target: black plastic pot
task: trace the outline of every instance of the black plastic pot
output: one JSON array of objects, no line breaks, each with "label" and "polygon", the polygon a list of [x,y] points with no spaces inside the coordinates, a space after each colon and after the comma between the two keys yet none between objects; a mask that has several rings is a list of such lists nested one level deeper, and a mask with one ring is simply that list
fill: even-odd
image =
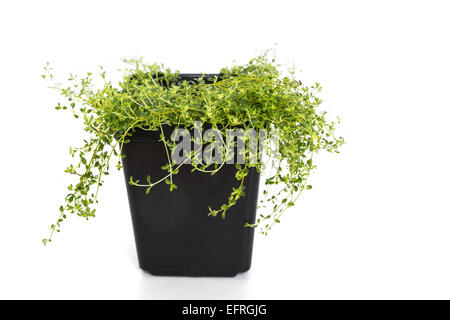
[{"label": "black plastic pot", "polygon": [[[156,275],[189,276],[234,276],[238,273],[249,270],[251,264],[254,230],[243,225],[247,222],[254,223],[256,211],[259,182],[259,174],[253,167],[245,179],[246,193],[233,207],[228,210],[226,218],[208,216],[209,208],[218,208],[225,203],[233,187],[238,187],[238,182],[235,178],[236,169],[234,165],[226,165],[212,177],[209,173],[191,172],[192,167],[186,163],[173,178],[178,188],[170,193],[168,186],[164,184],[156,185],[147,196],[145,188],[129,185],[130,175],[135,180],[145,181],[148,174],[154,182],[168,173],[160,168],[168,162],[163,143],[159,142],[159,132],[140,131],[135,132],[128,143],[124,145],[123,152],[126,156],[123,160],[125,179],[127,183],[127,190],[134,231],[139,264],[142,269]],[[194,75],[186,75],[185,79],[193,79]]]}]

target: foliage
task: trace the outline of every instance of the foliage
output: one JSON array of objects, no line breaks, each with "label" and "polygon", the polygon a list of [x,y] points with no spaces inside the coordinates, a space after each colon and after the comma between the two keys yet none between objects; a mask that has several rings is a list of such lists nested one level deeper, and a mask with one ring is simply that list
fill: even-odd
[{"label": "foliage", "polygon": [[[249,168],[255,167],[265,174],[265,185],[256,223],[247,227],[258,227],[264,235],[280,220],[280,216],[293,205],[303,190],[312,188],[306,182],[314,166],[313,155],[322,149],[332,152],[338,152],[338,147],[343,143],[343,139],[334,135],[335,123],[325,120],[325,112],[318,110],[321,101],[317,94],[322,88],[317,84],[309,87],[296,80],[293,72],[282,73],[282,66],[276,63],[274,59],[265,54],[251,60],[246,65],[235,65],[221,70],[221,78],[199,79],[196,83],[178,80],[179,72],[173,72],[159,64],[148,65],[137,59],[124,61],[131,67],[125,70],[123,80],[115,87],[102,69],[100,75],[103,84],[96,89],[91,72],[81,78],[70,76],[67,86],[55,83],[51,68],[47,65],[44,78],[51,81],[52,85],[64,98],[64,103],[58,103],[56,110],[67,110],[84,123],[84,129],[89,137],[81,147],[69,149],[75,161],[67,167],[66,172],[76,177],[76,182],[68,186],[68,193],[59,209],[59,217],[50,229],[50,236],[43,240],[44,244],[50,241],[54,232],[59,232],[61,224],[69,212],[88,219],[95,216],[94,206],[105,176],[109,174],[113,158],[117,160],[116,167],[120,170],[123,144],[127,143],[135,129],[161,131],[161,141],[166,147],[168,162],[164,167],[168,176],[153,182],[149,176],[145,183],[130,179],[129,183],[138,187],[144,187],[151,197],[151,189],[160,183],[167,184],[171,191],[177,188],[172,179],[181,165],[189,165],[195,170],[213,174],[222,168],[223,164],[183,163],[176,165],[170,161],[169,154],[174,147],[163,127],[168,126],[182,127],[192,130],[197,120],[223,131],[228,128],[265,129],[268,134],[264,148],[264,161],[237,165],[237,178],[239,187],[231,190],[228,198],[220,208],[210,208],[210,215],[225,217],[229,209],[245,194],[244,183]],[[187,156],[191,161],[197,156],[192,152]],[[245,160],[251,155],[246,150]]]}]

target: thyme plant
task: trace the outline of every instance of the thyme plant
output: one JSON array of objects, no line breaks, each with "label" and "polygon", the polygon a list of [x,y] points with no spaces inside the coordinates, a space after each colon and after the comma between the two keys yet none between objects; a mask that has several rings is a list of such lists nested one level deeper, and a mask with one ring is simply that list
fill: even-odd
[{"label": "thyme plant", "polygon": [[[299,197],[303,190],[312,188],[306,181],[314,167],[313,155],[321,150],[337,153],[343,139],[334,135],[335,123],[326,120],[324,111],[319,110],[321,100],[318,95],[321,89],[318,83],[309,87],[296,80],[294,72],[282,72],[283,66],[276,63],[275,59],[265,54],[250,60],[246,65],[235,65],[222,69],[220,78],[205,79],[201,78],[195,82],[179,81],[179,72],[174,72],[158,64],[147,65],[140,59],[125,60],[129,67],[124,71],[123,80],[115,87],[102,69],[99,75],[102,80],[102,86],[94,86],[92,72],[81,78],[71,75],[66,85],[55,83],[51,68],[47,65],[43,76],[63,98],[64,102],[58,103],[56,109],[70,111],[75,118],[82,120],[88,137],[80,147],[69,149],[74,161],[64,171],[77,179],[69,185],[67,195],[59,209],[59,215],[56,221],[50,228],[50,235],[43,241],[44,245],[51,241],[54,232],[60,232],[61,224],[69,213],[88,219],[94,216],[99,190],[114,164],[117,169],[121,169],[122,147],[128,143],[135,129],[160,131],[160,141],[164,144],[168,160],[162,169],[167,171],[166,176],[154,182],[149,175],[143,182],[131,177],[129,183],[137,187],[144,188],[150,197],[152,188],[166,186],[174,193],[179,186],[175,185],[172,179],[182,165],[190,165],[193,171],[199,171],[213,175],[223,167],[224,163],[207,163],[198,160],[195,150],[185,155],[187,161],[175,164],[170,157],[176,146],[166,128],[184,128],[194,131],[196,123],[200,122],[224,132],[231,128],[263,130],[268,133],[263,146],[264,160],[253,162],[247,160],[252,156],[248,150],[244,151],[245,164],[236,164],[237,187],[224,196],[224,204],[218,208],[210,208],[210,215],[225,218],[231,207],[245,195],[244,182],[250,168],[254,167],[265,176],[265,186],[258,210],[256,223],[245,227],[258,228],[261,233],[267,234]],[[194,141],[206,146],[211,141]]]}]

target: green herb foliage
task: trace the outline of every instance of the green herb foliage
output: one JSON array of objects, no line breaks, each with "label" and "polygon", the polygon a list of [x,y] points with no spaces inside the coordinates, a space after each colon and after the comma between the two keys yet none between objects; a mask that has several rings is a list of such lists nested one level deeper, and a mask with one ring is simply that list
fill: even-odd
[{"label": "green herb foliage", "polygon": [[[59,232],[67,213],[76,214],[87,219],[94,216],[99,189],[114,164],[117,169],[121,169],[122,148],[136,128],[160,131],[161,143],[165,144],[168,161],[163,168],[168,174],[163,178],[153,182],[150,176],[142,182],[131,177],[129,183],[135,186],[144,188],[151,197],[151,188],[166,186],[175,193],[177,188],[172,179],[182,165],[190,165],[192,169],[214,175],[224,164],[198,162],[195,150],[186,156],[191,162],[175,164],[171,161],[170,154],[175,145],[170,139],[170,134],[163,129],[167,126],[194,129],[194,123],[200,121],[224,132],[227,128],[264,129],[268,134],[264,147],[263,161],[238,165],[236,176],[238,187],[231,190],[229,196],[224,198],[224,204],[218,208],[210,208],[210,215],[225,218],[230,208],[245,195],[244,182],[250,168],[254,167],[265,175],[265,184],[256,223],[245,226],[259,229],[265,235],[278,222],[285,211],[293,205],[304,189],[311,189],[306,180],[314,168],[313,155],[322,149],[331,152],[337,152],[344,139],[334,136],[335,123],[326,120],[324,111],[319,111],[320,99],[317,94],[322,88],[317,84],[309,87],[296,80],[294,72],[282,72],[283,66],[276,63],[275,59],[265,54],[250,60],[246,65],[236,65],[222,69],[220,79],[200,79],[195,83],[177,80],[179,74],[157,64],[149,65],[138,59],[124,60],[130,67],[125,70],[122,82],[116,87],[107,78],[105,72],[101,69],[102,86],[95,86],[91,72],[81,78],[70,76],[67,85],[56,83],[51,69],[47,64],[43,78],[48,80],[64,99],[64,103],[58,103],[56,110],[68,110],[76,118],[82,120],[88,137],[79,148],[70,148],[70,153],[74,160],[65,171],[75,176],[76,182],[68,186],[68,192],[64,202],[60,207],[57,221],[51,225],[49,237],[43,240],[44,244],[50,242],[54,232]],[[251,155],[246,149],[244,156],[247,161]],[[207,145],[208,140],[199,142]]]}]

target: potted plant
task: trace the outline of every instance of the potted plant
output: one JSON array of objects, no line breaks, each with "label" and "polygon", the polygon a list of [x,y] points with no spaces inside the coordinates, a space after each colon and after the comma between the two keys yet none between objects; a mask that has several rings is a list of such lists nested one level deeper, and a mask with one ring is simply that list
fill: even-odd
[{"label": "potted plant", "polygon": [[[334,136],[335,123],[325,120],[325,112],[318,110],[321,101],[317,94],[321,88],[317,83],[309,88],[296,79],[293,72],[283,73],[280,65],[264,54],[243,65],[235,65],[221,70],[219,74],[182,74],[170,71],[161,65],[148,65],[137,59],[125,60],[131,67],[125,70],[123,79],[117,87],[107,80],[105,72],[101,70],[102,86],[95,87],[91,72],[82,78],[70,77],[68,87],[55,83],[50,67],[46,67],[44,78],[49,79],[64,98],[65,103],[58,103],[56,109],[70,110],[75,118],[83,119],[85,130],[89,136],[81,147],[69,150],[76,161],[67,167],[66,172],[74,176],[77,182],[68,186],[68,192],[56,222],[50,228],[50,236],[42,241],[47,244],[69,213],[86,218],[94,217],[99,188],[113,165],[113,157],[118,158],[116,167],[124,171],[140,267],[154,275],[233,276],[250,268],[254,229],[266,235],[294,203],[305,188],[310,190],[307,179],[314,167],[313,155],[321,150],[337,152],[344,139]],[[258,202],[259,179],[264,173],[264,189]]]}]

